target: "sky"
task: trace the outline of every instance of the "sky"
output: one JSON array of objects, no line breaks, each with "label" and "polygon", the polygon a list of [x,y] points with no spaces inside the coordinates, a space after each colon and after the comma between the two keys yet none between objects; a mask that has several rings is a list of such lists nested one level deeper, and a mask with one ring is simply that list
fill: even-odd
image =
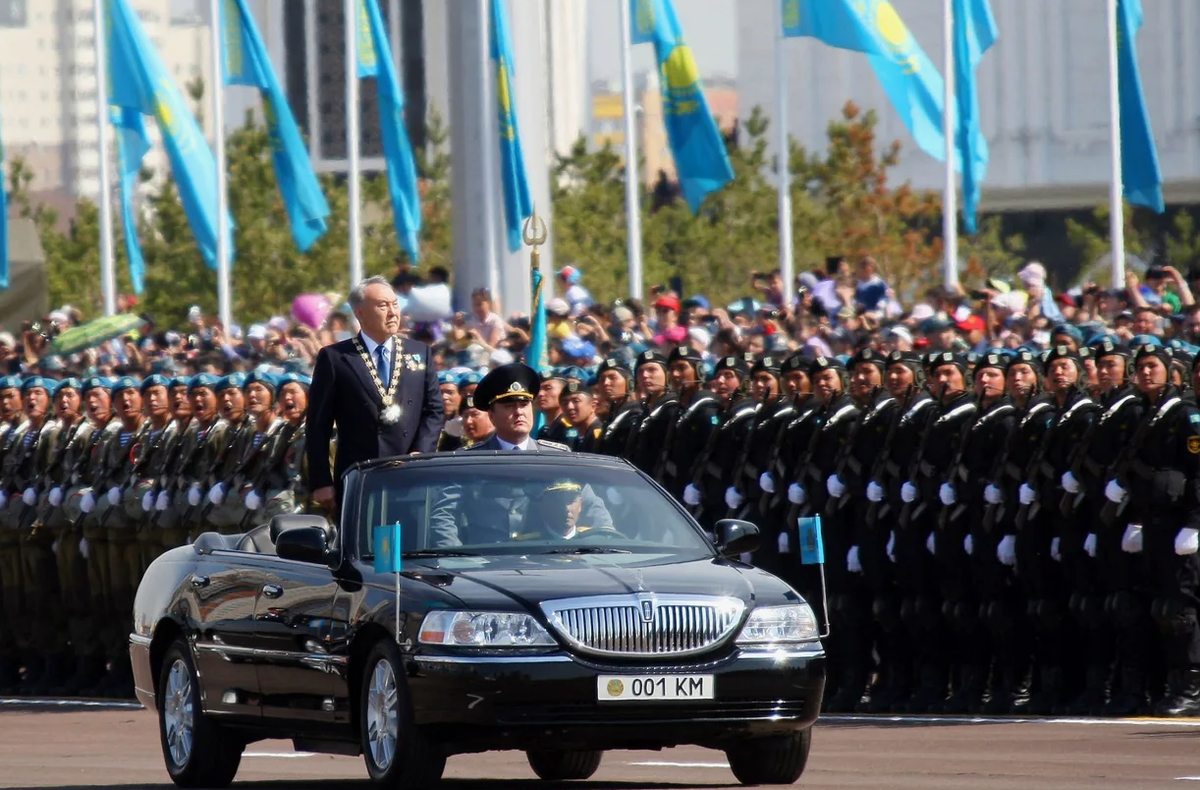
[{"label": "sky", "polygon": [[[737,16],[735,12],[736,0],[673,0],[687,42],[691,47],[702,75],[706,77],[737,77]],[[589,67],[591,80],[618,82],[621,78],[621,54],[619,42],[619,4],[628,0],[588,0]],[[635,73],[650,70],[654,63],[653,46],[643,45],[633,48],[633,64]]]}]

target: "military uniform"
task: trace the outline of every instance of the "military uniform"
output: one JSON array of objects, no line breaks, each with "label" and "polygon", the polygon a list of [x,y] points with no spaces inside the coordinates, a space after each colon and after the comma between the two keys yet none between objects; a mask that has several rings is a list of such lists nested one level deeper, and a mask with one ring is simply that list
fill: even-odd
[{"label": "military uniform", "polygon": [[736,374],[740,383],[739,388],[716,413],[704,447],[694,463],[691,481],[685,488],[683,499],[702,526],[711,531],[728,510],[739,508],[744,498],[735,488],[738,478],[738,468],[728,461],[742,455],[752,427],[758,404],[743,394],[750,369],[744,360],[734,355],[720,359],[715,367],[714,374],[727,370]]},{"label": "military uniform", "polygon": [[[678,415],[680,406],[677,395],[665,389],[658,397],[652,400],[648,398],[642,401],[642,415],[630,440],[629,461],[662,484],[664,471],[661,464],[666,459],[662,451]],[[667,362],[657,351],[649,350],[639,354],[634,373],[644,365],[654,364],[660,366],[666,374]]]},{"label": "military uniform", "polygon": [[609,370],[617,371],[626,381],[626,397],[608,404],[609,412],[602,435],[593,452],[616,457],[629,458],[631,441],[644,414],[643,404],[632,396],[633,386],[632,375],[619,359],[609,358],[600,365],[598,376]]},{"label": "military uniform", "polygon": [[[22,605],[19,543],[15,532],[10,533],[0,525],[0,691],[6,691],[19,684],[20,653],[15,631],[21,627]],[[6,499],[11,492],[4,470],[8,465],[8,457],[21,450],[16,443],[16,430],[24,419],[20,414],[14,421],[0,421],[0,495]],[[2,376],[0,380],[0,390],[19,390],[21,381],[17,376]]]},{"label": "military uniform", "polygon": [[721,404],[712,392],[701,388],[700,355],[689,347],[682,346],[673,350],[669,357],[669,365],[681,360],[689,362],[695,371],[697,383],[691,393],[680,393],[678,414],[661,449],[661,473],[660,484],[676,498],[681,499],[685,488],[695,477],[697,463],[708,443],[709,437],[720,423]]}]

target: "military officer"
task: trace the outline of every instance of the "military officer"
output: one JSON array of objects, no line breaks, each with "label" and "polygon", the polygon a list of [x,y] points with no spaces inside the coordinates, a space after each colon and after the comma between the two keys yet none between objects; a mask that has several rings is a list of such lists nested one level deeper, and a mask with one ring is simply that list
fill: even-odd
[{"label": "military officer", "polygon": [[442,398],[445,417],[445,421],[436,450],[442,452],[448,452],[461,448],[463,436],[462,431],[461,408],[463,397],[459,389],[457,376],[449,371],[440,371],[438,375],[439,390]]},{"label": "military officer", "polygon": [[601,438],[594,451],[606,455],[628,458],[630,454],[630,444],[644,412],[642,403],[633,396],[633,375],[620,359],[610,357],[601,363],[598,374],[598,386],[606,403],[609,415]]}]

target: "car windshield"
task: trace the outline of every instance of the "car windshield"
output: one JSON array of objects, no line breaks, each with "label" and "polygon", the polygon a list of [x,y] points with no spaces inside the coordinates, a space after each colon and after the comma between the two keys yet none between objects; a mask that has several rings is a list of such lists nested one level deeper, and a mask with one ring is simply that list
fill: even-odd
[{"label": "car windshield", "polygon": [[601,465],[555,464],[549,461],[512,463],[499,460],[487,463],[454,464],[414,463],[371,471],[364,476],[359,514],[359,542],[364,558],[370,556],[375,527],[400,523],[401,544],[406,559],[470,556],[545,554],[604,555],[604,562],[645,562],[651,554],[655,560],[711,557],[714,551],[707,539],[666,495],[632,469]]}]

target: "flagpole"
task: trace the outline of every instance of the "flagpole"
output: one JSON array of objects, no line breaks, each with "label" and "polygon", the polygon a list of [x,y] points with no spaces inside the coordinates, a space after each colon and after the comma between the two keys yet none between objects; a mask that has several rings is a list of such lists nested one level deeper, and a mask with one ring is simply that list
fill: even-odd
[{"label": "flagpole", "polygon": [[232,325],[232,311],[230,285],[230,240],[228,220],[227,174],[224,117],[224,70],[221,26],[222,10],[222,0],[210,0],[211,34],[211,50],[213,81],[212,92],[212,112],[214,128],[214,149],[217,179],[217,283],[218,313],[222,326],[227,329]]},{"label": "flagpole", "polygon": [[364,279],[361,238],[360,173],[359,148],[360,140],[360,110],[357,41],[358,18],[355,0],[344,0],[346,79],[345,86],[347,119],[346,124],[348,171],[350,274],[350,286],[354,286]]},{"label": "flagpole", "polygon": [[632,42],[632,31],[630,13],[630,3],[626,0],[619,0],[621,39],[624,127],[626,172],[625,177],[625,197],[627,217],[627,246],[629,289],[630,299],[643,299],[642,246],[642,234],[639,199],[639,187],[640,169],[637,151],[636,126],[634,117],[633,78],[631,58]]},{"label": "flagpole", "polygon": [[792,206],[790,190],[790,150],[787,113],[788,109],[787,95],[788,67],[785,48],[783,2],[775,2],[775,17],[776,39],[775,43],[776,115],[779,181],[778,192],[779,258],[780,273],[783,284],[783,300],[785,308],[791,306],[794,292]]},{"label": "flagpole", "polygon": [[956,104],[955,92],[954,19],[953,0],[943,0],[944,20],[944,87],[943,132],[945,140],[945,176],[943,200],[944,278],[944,286],[947,293],[956,291],[959,283],[957,266],[958,262],[957,196],[954,163],[955,147],[955,116],[954,111]]},{"label": "flagpole", "polygon": [[107,27],[104,12],[104,0],[93,0],[97,84],[96,101],[98,132],[99,173],[100,265],[101,286],[104,314],[108,316],[116,314],[116,289],[113,244],[113,231],[109,169],[110,153],[109,125],[110,119],[107,91],[108,84],[107,77]]},{"label": "flagpole", "polygon": [[1110,163],[1111,169],[1110,186],[1111,288],[1123,288],[1125,283],[1124,271],[1125,251],[1123,228],[1123,176],[1121,156],[1122,143],[1120,121],[1118,46],[1118,0],[1107,0],[1110,115]]}]

